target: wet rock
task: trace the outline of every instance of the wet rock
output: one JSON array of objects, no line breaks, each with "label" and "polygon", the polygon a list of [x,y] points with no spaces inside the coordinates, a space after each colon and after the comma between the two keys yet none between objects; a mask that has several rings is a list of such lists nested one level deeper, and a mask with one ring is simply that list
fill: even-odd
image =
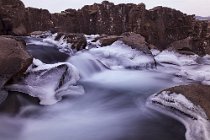
[{"label": "wet rock", "polygon": [[0,67],[1,65],[0,74],[0,88],[10,79],[14,76],[24,73],[25,71],[32,62],[32,58],[25,49],[25,44],[23,44],[23,42],[13,39],[0,36]]},{"label": "wet rock", "polygon": [[149,44],[146,42],[144,37],[139,34],[133,33],[126,33],[122,34],[123,38],[121,39],[125,44],[130,46],[134,49],[135,49],[139,50],[145,53],[146,54],[151,54],[150,50],[149,49]]},{"label": "wet rock", "polygon": [[165,91],[170,91],[172,93],[177,93],[177,94],[179,93],[183,95],[189,100],[196,105],[198,105],[202,107],[206,113],[206,114],[210,120],[210,101],[209,103],[210,95],[210,86],[208,85],[195,84],[191,84],[189,85],[183,85],[174,87],[164,90]]},{"label": "wet rock", "polygon": [[122,36],[118,36],[112,35],[110,36],[103,36],[99,39],[99,43],[100,41],[101,46],[107,46],[113,44],[113,43],[121,38],[122,38]]},{"label": "wet rock", "polygon": [[76,33],[67,33],[59,32],[56,37],[55,40],[60,40],[62,36],[64,40],[65,38],[68,44],[69,43],[71,44],[71,48],[73,49],[80,50],[85,49],[86,45],[87,47],[87,42],[85,37],[84,34]]}]

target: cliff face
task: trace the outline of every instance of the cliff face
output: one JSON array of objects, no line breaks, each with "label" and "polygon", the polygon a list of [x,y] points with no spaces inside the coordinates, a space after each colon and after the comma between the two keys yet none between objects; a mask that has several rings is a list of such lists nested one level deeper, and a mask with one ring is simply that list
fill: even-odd
[{"label": "cliff face", "polygon": [[115,5],[112,3],[105,1],[100,4],[96,4],[85,6],[81,9],[77,10],[72,9],[68,9],[60,13],[50,14],[47,10],[31,8],[25,8],[22,2],[18,0],[0,0],[0,34],[15,34],[19,35],[32,32],[38,30],[49,30],[53,29],[57,31],[91,34],[100,34],[119,35],[125,32],[133,32],[138,33],[142,35],[146,38],[146,41],[157,46],[157,47],[161,49],[165,49],[169,44],[175,41],[187,38],[189,36],[196,38],[204,38],[207,34],[207,28],[208,24],[204,21],[197,21],[193,16],[184,14],[181,12],[173,9],[162,7],[157,7],[147,11],[144,4],[135,5],[137,4],[123,4]]},{"label": "cliff face", "polygon": [[[134,5],[136,4],[123,4],[115,5],[112,3],[105,1],[100,4],[94,4],[89,6],[85,6],[81,9],[77,11],[75,10],[67,10],[60,14],[53,14],[52,17],[55,26],[64,31],[73,32],[80,32],[88,34],[106,34],[119,35],[125,32],[133,32],[138,33],[144,36],[148,42],[157,46],[163,49],[169,44],[174,41],[178,40],[183,39],[189,36],[193,36],[199,38],[206,36],[207,28],[207,23],[203,21],[196,21],[194,16],[190,16],[182,13],[182,12],[173,9],[162,7],[157,7],[150,10],[146,10],[144,4]],[[64,19],[68,23],[63,23]]]}]

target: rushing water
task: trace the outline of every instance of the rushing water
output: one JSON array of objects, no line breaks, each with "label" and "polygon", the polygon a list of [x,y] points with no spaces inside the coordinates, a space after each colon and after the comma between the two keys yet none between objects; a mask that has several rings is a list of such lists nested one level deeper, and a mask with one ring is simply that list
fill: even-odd
[{"label": "rushing water", "polygon": [[[43,40],[33,40],[37,43],[28,43],[28,49],[34,57],[41,60],[42,62],[50,64],[60,62],[70,63],[76,67],[80,74],[81,78],[76,84],[83,87],[85,94],[81,96],[76,96],[69,94],[69,90],[62,90],[62,100],[59,98],[56,104],[49,106],[42,106],[37,103],[37,99],[19,93],[9,92],[9,96],[6,102],[13,103],[9,105],[5,102],[1,108],[5,112],[12,112],[13,116],[3,113],[1,114],[0,121],[0,139],[3,140],[65,140],[149,140],[185,140],[185,127],[178,121],[150,109],[145,106],[145,102],[149,96],[163,89],[188,81],[187,79],[180,79],[167,71],[173,71],[174,74],[177,70],[177,67],[173,65],[167,66],[160,66],[156,69],[123,69],[121,66],[132,64],[131,66],[135,68],[135,64],[139,65],[143,61],[138,61],[140,54],[135,54],[137,63],[133,63],[132,61],[125,58],[126,53],[122,55],[117,56],[113,54],[116,59],[109,55],[101,59],[97,59],[101,56],[100,52],[94,50],[87,52],[80,52],[69,58],[67,54],[59,52],[55,47],[46,43],[39,43]],[[60,85],[55,80],[52,73],[56,71],[56,77],[60,78],[59,74],[63,75],[67,71],[59,72],[59,67],[54,70],[54,66],[47,76],[48,71],[40,74],[46,74],[42,80],[45,78],[49,81],[40,81],[39,86],[45,85],[49,86],[55,82],[52,86]],[[29,80],[29,75],[24,82],[20,82],[22,85],[29,81],[29,85],[34,86],[33,80]],[[41,89],[37,88],[30,91],[30,95],[38,97],[32,94]],[[147,63],[152,64],[150,58],[146,58]],[[43,71],[47,69],[40,69],[37,63],[36,73],[39,69]],[[115,66],[110,65],[112,61],[110,59],[114,61]],[[48,94],[47,89],[45,92],[40,94]],[[40,76],[36,74],[34,77]],[[57,94],[56,90],[53,94]]]}]

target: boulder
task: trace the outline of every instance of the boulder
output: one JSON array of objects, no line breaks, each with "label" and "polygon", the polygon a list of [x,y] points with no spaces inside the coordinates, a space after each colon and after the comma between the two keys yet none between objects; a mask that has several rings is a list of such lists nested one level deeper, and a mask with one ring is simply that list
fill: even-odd
[{"label": "boulder", "polygon": [[124,37],[121,39],[126,45],[130,46],[134,49],[136,49],[141,51],[145,53],[146,54],[152,54],[150,50],[149,49],[149,44],[146,42],[144,37],[139,34],[134,33],[130,32],[129,34],[128,32],[121,35]]},{"label": "boulder", "polygon": [[3,85],[14,76],[16,76],[24,73],[25,71],[32,62],[32,58],[25,49],[25,45],[23,42],[10,38],[0,36],[0,67],[1,65],[0,74],[0,87],[1,89]]},{"label": "boulder", "polygon": [[180,52],[178,53],[190,55],[196,54],[202,56],[207,55],[205,54],[210,54],[210,37],[200,38],[186,37],[188,38],[182,39],[184,40],[179,40],[172,43],[167,47],[169,49],[167,50],[173,51]]},{"label": "boulder", "polygon": [[110,36],[103,36],[99,38],[99,43],[100,41],[101,46],[107,46],[113,44],[113,43],[123,37],[121,36],[112,35]]},{"label": "boulder", "polygon": [[57,40],[61,39],[62,36],[64,40],[65,38],[68,44],[69,43],[71,44],[71,48],[73,49],[80,50],[85,49],[86,45],[87,47],[87,42],[85,37],[84,34],[76,33],[67,33],[59,32],[56,37],[55,40]]},{"label": "boulder", "polygon": [[169,91],[171,93],[175,93],[184,95],[186,98],[196,105],[198,105],[205,111],[208,118],[210,119],[210,101],[209,103],[210,97],[210,86],[208,85],[195,84],[191,84],[189,85],[183,85],[174,87],[164,90],[165,91]]}]

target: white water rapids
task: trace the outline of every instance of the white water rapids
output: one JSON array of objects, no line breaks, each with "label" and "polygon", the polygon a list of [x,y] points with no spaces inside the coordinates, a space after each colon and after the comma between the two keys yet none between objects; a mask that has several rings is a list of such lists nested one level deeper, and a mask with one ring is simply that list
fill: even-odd
[{"label": "white water rapids", "polygon": [[[197,56],[187,56],[167,51],[160,52],[156,50],[152,50],[154,58],[136,50],[118,41],[111,45],[106,47],[100,47],[98,43],[90,44],[92,39],[97,36],[86,36],[90,45],[95,46],[93,48],[74,53],[73,57],[67,57],[75,51],[68,49],[72,45],[67,43],[63,40],[55,41],[53,35],[44,39],[34,38],[28,38],[27,41],[28,50],[32,53],[35,58],[33,64],[27,71],[24,77],[20,79],[16,79],[5,87],[12,95],[11,91],[24,93],[39,98],[41,106],[33,103],[21,104],[18,112],[13,116],[9,116],[5,114],[0,115],[0,139],[5,140],[61,140],[124,140],[137,140],[141,139],[150,140],[183,140],[186,138],[190,139],[189,132],[185,138],[186,129],[194,129],[190,127],[184,128],[185,122],[181,121],[184,125],[175,119],[163,114],[157,112],[147,107],[146,102],[149,96],[162,90],[173,86],[195,82],[206,84],[210,83],[209,73],[210,65],[210,56],[201,57]],[[18,99],[21,103],[26,100],[19,94]],[[155,68],[155,60],[159,64]]]}]

